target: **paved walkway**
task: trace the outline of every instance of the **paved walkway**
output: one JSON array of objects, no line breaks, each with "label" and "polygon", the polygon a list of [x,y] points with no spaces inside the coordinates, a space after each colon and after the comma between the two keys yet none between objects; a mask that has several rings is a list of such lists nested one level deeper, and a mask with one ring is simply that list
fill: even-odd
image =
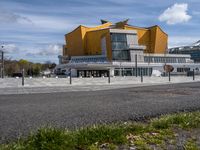
[{"label": "paved walkway", "polygon": [[25,81],[25,86],[21,86],[22,80],[20,79],[10,78],[0,79],[0,95],[5,94],[18,94],[39,93],[48,93],[57,92],[78,91],[92,91],[101,90],[114,89],[130,87],[147,86],[156,85],[167,84],[180,83],[195,82],[200,81],[200,76],[196,76],[195,80],[194,82],[192,77],[173,77],[172,75],[170,83],[168,77],[144,77],[143,79],[143,83],[141,83],[141,78],[139,77],[113,77],[112,76],[111,81],[110,85],[108,82],[108,78],[73,78],[72,81],[72,85],[69,84],[69,79],[67,78],[31,78],[33,79],[26,78]]}]

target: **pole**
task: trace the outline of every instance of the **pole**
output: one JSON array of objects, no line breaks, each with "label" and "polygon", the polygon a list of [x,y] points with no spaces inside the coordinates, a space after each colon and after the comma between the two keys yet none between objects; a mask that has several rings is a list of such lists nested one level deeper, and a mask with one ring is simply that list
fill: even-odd
[{"label": "pole", "polygon": [[110,68],[108,71],[108,82],[110,85]]},{"label": "pole", "polygon": [[143,71],[141,67],[141,83],[143,83]]},{"label": "pole", "polygon": [[171,80],[171,73],[169,71],[169,83]]},{"label": "pole", "polygon": [[195,70],[193,68],[193,80],[195,80]]},{"label": "pole", "polygon": [[[1,58],[2,62],[1,73],[1,77],[4,78],[4,53],[3,50],[1,55],[2,57]],[[2,47],[3,49],[3,46]]]},{"label": "pole", "polygon": [[136,72],[135,70],[136,76],[137,78],[137,71],[138,73],[137,68],[138,70],[137,63],[137,54],[135,54],[135,66]]},{"label": "pole", "polygon": [[70,70],[70,84],[72,84],[72,78],[71,67]]},{"label": "pole", "polygon": [[123,73],[122,63],[120,59],[120,76],[123,76],[122,71]]},{"label": "pole", "polygon": [[24,86],[24,69],[22,69],[22,86]]},{"label": "pole", "polygon": [[150,76],[150,53],[148,53],[148,76]]}]

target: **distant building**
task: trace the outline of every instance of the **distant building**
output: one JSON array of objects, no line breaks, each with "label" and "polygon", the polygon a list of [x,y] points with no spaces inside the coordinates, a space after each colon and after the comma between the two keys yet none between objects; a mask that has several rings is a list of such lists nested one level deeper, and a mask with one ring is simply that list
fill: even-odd
[{"label": "distant building", "polygon": [[200,40],[195,43],[187,46],[176,47],[172,48],[169,49],[169,53],[172,54],[187,54],[191,55],[191,59],[194,60],[195,64],[196,62],[200,62]]},{"label": "distant building", "polygon": [[110,74],[112,76],[128,76],[139,75],[143,72],[143,75],[151,75],[153,70],[158,70],[164,73],[163,66],[166,64],[170,64],[175,68],[175,72],[184,72],[189,69],[193,69],[197,67],[190,58],[190,55],[183,55],[167,54],[168,36],[158,25],[146,28],[137,27],[129,25],[127,20],[113,24],[110,22],[102,20],[102,25],[95,27],[86,27],[81,25],[71,32],[65,35],[66,45],[63,46],[63,55],[59,57],[59,64],[56,68],[58,74],[68,74],[71,69],[73,76],[77,76],[88,77],[92,76],[96,77],[107,76]]}]

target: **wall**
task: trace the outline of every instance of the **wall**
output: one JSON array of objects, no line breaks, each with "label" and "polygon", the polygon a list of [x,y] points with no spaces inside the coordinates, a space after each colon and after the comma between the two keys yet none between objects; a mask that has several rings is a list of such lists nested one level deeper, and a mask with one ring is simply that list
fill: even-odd
[{"label": "wall", "polygon": [[86,45],[87,53],[89,55],[102,55],[101,40],[104,37],[106,37],[106,46],[108,59],[110,60],[112,59],[111,46],[110,34],[109,29],[101,29],[103,30],[99,30],[87,32],[86,38],[87,44],[86,43],[87,47]]},{"label": "wall", "polygon": [[168,36],[167,34],[163,32],[159,26],[157,26],[156,29],[156,40],[155,44],[156,42],[154,53],[159,53],[163,54],[167,52],[166,51],[168,48],[167,49],[168,45]]},{"label": "wall", "polygon": [[164,32],[163,32],[159,26],[155,26],[148,28],[142,28],[131,26],[125,25],[124,29],[129,30],[135,30],[137,31],[138,39],[138,44],[141,45],[145,45],[146,47],[147,48],[143,51],[146,53],[159,53],[163,54],[166,53],[167,46],[168,42],[168,35]]},{"label": "wall", "polygon": [[106,28],[113,24],[109,22],[104,24],[103,24],[99,26],[90,28],[89,27],[81,26],[77,27],[76,29],[69,33],[65,35],[66,47],[67,48],[63,48],[63,54],[71,56],[79,56],[86,55],[89,53],[87,52],[92,52],[92,54],[94,54],[96,53],[96,49],[88,51],[87,48],[87,39],[86,37],[88,32],[92,31],[99,30]]},{"label": "wall", "polygon": [[66,54],[70,56],[75,56],[84,55],[84,43],[82,35],[82,28],[80,25],[79,27],[75,29],[75,30],[70,33],[68,33],[65,37],[65,38],[67,42],[67,52]]},{"label": "wall", "polygon": [[145,48],[144,52],[150,52],[151,48],[150,47],[150,33],[148,29],[135,27],[129,26],[125,26],[125,29],[128,30],[136,30],[137,32],[138,40],[138,44],[140,45],[144,45],[146,46],[146,50]]}]

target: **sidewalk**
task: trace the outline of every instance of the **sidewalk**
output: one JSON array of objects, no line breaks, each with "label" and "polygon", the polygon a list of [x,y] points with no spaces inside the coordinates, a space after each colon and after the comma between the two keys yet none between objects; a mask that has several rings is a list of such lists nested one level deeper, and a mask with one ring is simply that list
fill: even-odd
[{"label": "sidewalk", "polygon": [[131,87],[147,86],[156,85],[168,84],[179,83],[196,82],[200,81],[200,76],[196,76],[194,82],[192,77],[173,77],[172,75],[170,83],[168,77],[145,77],[143,78],[143,82],[141,84],[141,78],[139,77],[113,77],[112,76],[111,81],[110,85],[108,82],[108,78],[74,78],[72,79],[72,83],[70,86],[69,82],[69,78],[31,78],[33,79],[26,78],[25,81],[25,86],[22,86],[22,79],[9,78],[1,79],[0,80],[0,95],[11,94],[19,94],[40,93],[65,92],[76,91],[93,91],[102,90],[115,89]]}]

